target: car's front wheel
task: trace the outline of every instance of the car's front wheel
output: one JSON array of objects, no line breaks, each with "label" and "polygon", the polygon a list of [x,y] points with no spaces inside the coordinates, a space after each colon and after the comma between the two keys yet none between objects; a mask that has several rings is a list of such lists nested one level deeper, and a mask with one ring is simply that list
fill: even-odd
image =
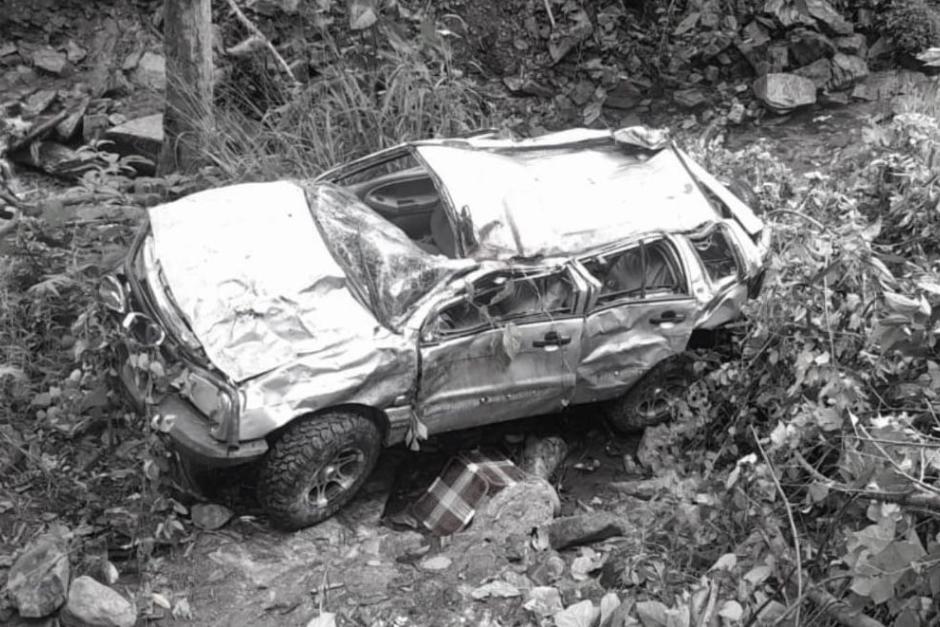
[{"label": "car's front wheel", "polygon": [[608,403],[606,407],[606,415],[614,429],[622,433],[631,433],[666,422],[672,417],[676,401],[683,397],[692,381],[694,373],[690,361],[680,356],[662,362],[648,372],[623,396]]},{"label": "car's front wheel", "polygon": [[375,422],[367,417],[351,411],[332,411],[299,419],[288,425],[273,445],[262,462],[259,485],[259,500],[275,526],[287,529],[299,529],[321,522],[332,515],[350,500],[363,484],[374,467],[382,446],[381,432]]}]

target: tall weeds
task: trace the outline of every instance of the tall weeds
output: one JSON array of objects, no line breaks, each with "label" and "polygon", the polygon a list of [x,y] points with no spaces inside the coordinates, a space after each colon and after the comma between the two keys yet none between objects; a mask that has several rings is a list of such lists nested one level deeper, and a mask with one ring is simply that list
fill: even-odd
[{"label": "tall weeds", "polygon": [[217,111],[214,130],[207,134],[206,150],[208,158],[232,180],[263,180],[288,177],[310,177],[333,165],[407,140],[460,134],[486,125],[488,121],[486,105],[471,83],[450,67],[447,57],[408,45],[395,45],[375,52],[371,58],[349,60],[335,52],[333,64],[321,69],[321,74],[287,99],[286,103],[265,112],[260,122],[244,112],[256,109],[248,91],[234,90],[234,105]]}]

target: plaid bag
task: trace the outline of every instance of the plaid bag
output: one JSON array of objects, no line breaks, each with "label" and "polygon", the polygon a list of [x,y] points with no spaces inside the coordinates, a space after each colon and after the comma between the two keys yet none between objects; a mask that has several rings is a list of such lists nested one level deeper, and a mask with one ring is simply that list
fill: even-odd
[{"label": "plaid bag", "polygon": [[460,455],[451,460],[422,496],[412,507],[412,515],[437,536],[449,535],[462,529],[471,522],[478,504],[483,498],[524,479],[525,473],[506,458],[492,459],[477,451]]}]

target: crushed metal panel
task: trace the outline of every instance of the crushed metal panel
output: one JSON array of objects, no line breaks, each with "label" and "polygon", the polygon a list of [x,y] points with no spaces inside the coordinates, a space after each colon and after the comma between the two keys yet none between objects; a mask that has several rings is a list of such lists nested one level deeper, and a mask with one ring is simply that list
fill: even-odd
[{"label": "crushed metal panel", "polygon": [[303,355],[317,353],[330,346],[337,354],[344,344],[383,333],[377,320],[349,293],[346,276],[330,254],[310,214],[302,188],[287,182],[239,185],[201,192],[151,210],[150,219],[156,256],[175,299],[212,362],[233,380],[241,381],[279,367]]},{"label": "crushed metal panel", "polygon": [[624,151],[611,142],[602,145],[528,150],[484,150],[447,146],[418,146],[417,151],[442,182],[458,214],[467,209],[479,248],[469,253],[476,258],[501,258],[547,256],[576,253],[602,247],[639,233],[653,231],[673,232],[690,230],[720,217],[704,196],[674,151],[662,150],[656,153]]}]

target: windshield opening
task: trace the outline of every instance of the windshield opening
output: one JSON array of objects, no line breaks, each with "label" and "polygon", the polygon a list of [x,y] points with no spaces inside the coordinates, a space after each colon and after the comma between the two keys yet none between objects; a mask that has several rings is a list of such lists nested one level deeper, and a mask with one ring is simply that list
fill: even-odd
[{"label": "windshield opening", "polygon": [[353,292],[384,326],[399,332],[402,324],[420,300],[441,282],[461,272],[471,269],[476,264],[467,260],[454,260],[424,251],[402,230],[366,206],[350,191],[331,185],[302,183],[310,210],[323,239],[333,256],[349,278]]}]

